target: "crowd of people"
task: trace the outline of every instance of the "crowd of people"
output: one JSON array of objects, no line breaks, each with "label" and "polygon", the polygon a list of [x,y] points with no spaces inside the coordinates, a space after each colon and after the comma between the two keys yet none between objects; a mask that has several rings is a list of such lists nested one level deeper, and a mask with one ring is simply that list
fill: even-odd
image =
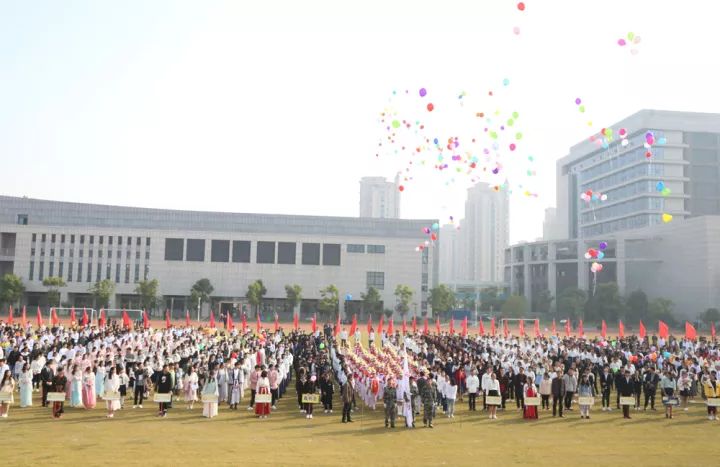
[{"label": "crowd of people", "polygon": [[450,420],[457,414],[457,403],[467,403],[468,412],[486,411],[492,421],[513,408],[530,421],[546,413],[563,419],[578,406],[581,419],[589,419],[598,397],[602,411],[621,410],[624,418],[631,419],[633,411],[662,410],[667,418],[674,418],[673,409],[687,411],[692,400],[706,402],[708,420],[717,420],[716,401],[720,401],[720,351],[716,343],[704,340],[630,336],[616,339],[545,336],[540,338],[417,332],[388,334],[382,331],[365,346],[359,330],[339,329],[330,325],[309,333],[297,329],[255,332],[196,327],[146,328],[141,325],[131,328],[112,321],[105,326],[27,327],[0,322],[0,417],[7,418],[17,392],[20,408],[32,406],[34,392],[43,407],[52,407],[52,416],[60,419],[67,408],[93,409],[101,402],[109,419],[122,409],[141,409],[150,397],[158,403],[157,415],[164,418],[172,408],[192,410],[195,403],[201,403],[203,417],[214,418],[220,405],[236,411],[246,398],[248,411],[265,420],[274,411],[295,377],[298,409],[306,419],[313,419],[315,405],[322,405],[323,414],[333,414],[333,400],[339,396],[343,423],[351,423],[361,403],[373,411],[382,401],[386,428],[395,428],[399,415],[407,428],[414,428],[422,413],[423,425],[432,429],[440,411]]}]

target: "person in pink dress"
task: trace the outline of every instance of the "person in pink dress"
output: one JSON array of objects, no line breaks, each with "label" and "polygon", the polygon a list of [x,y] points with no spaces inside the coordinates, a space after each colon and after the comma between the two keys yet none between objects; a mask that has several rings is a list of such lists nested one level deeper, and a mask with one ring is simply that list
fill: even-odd
[{"label": "person in pink dress", "polygon": [[[537,397],[538,393],[532,378],[528,376],[526,384],[524,386],[524,393],[525,397]],[[523,413],[523,419],[538,419],[538,411],[536,406],[524,406]]]},{"label": "person in pink dress", "polygon": [[[267,371],[263,370],[260,375],[258,379],[257,384],[255,390],[257,395],[270,395],[270,384]],[[261,403],[255,402],[255,413],[256,417],[261,418],[267,418],[267,416],[270,412],[270,403]]]},{"label": "person in pink dress", "polygon": [[83,373],[82,386],[82,400],[83,404],[86,409],[91,409],[95,408],[96,404],[95,381],[95,375],[92,371],[91,367],[87,367]]}]

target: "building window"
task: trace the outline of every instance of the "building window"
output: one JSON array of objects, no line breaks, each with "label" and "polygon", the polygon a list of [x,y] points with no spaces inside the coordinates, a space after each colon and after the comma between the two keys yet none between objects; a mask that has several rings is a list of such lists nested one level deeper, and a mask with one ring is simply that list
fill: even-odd
[{"label": "building window", "polygon": [[78,262],[77,278],[77,282],[82,282],[83,263],[81,261],[79,264]]},{"label": "building window", "polygon": [[84,235],[80,235],[80,239],[79,240],[80,244],[84,244],[85,237]]},{"label": "building window", "polygon": [[384,290],[384,272],[376,272],[368,271],[367,274],[367,287],[373,287],[378,290]]},{"label": "building window", "polygon": [[102,258],[103,256],[103,250],[99,250],[98,253],[98,258]]},{"label": "building window", "polygon": [[100,282],[102,278],[102,264],[100,263],[97,264],[96,275],[96,282]]},{"label": "building window", "polygon": [[211,240],[211,262],[229,262],[230,258],[230,240]]},{"label": "building window", "polygon": [[257,253],[256,264],[275,264],[275,242],[259,241],[257,243]]},{"label": "building window", "polygon": [[63,262],[59,262],[58,273],[58,277],[63,277],[64,269],[64,264]]},{"label": "building window", "polygon": [[119,260],[121,259],[121,250],[117,250],[116,258]]},{"label": "building window", "polygon": [[[106,280],[110,280],[111,274],[111,269],[112,267],[110,263],[107,263],[106,266]],[[111,238],[113,237],[108,237]]]},{"label": "building window", "polygon": [[49,276],[53,276],[54,274],[54,262],[51,261],[49,264]]},{"label": "building window", "polygon": [[92,281],[92,263],[88,263],[87,274],[86,278],[87,276],[86,282],[88,282],[88,283]]},{"label": "building window", "polygon": [[104,238],[103,236],[99,236],[98,238],[99,240],[99,245],[103,245],[104,243]]},{"label": "building window", "polygon": [[64,257],[64,252],[65,250],[61,248],[60,251],[60,257]]},{"label": "building window", "polygon": [[45,255],[45,249],[43,248],[41,248],[40,252],[40,256],[44,257]]},{"label": "building window", "polygon": [[29,281],[33,281],[34,277],[34,261],[31,261],[29,265]]},{"label": "building window", "polygon": [[320,243],[302,243],[302,265],[320,265]]},{"label": "building window", "polygon": [[296,243],[286,242],[278,242],[278,264],[296,264]]},{"label": "building window", "polygon": [[67,280],[68,282],[72,282],[73,280],[73,264],[71,261],[68,265],[68,273]]},{"label": "building window", "polygon": [[115,281],[116,283],[120,283],[120,264],[116,264],[115,277]]},{"label": "building window", "polygon": [[365,253],[365,245],[363,244],[348,244],[347,247],[347,252],[350,253]]},{"label": "building window", "polygon": [[141,246],[141,237],[137,237],[136,240],[136,246]]},{"label": "building window", "polygon": [[135,264],[134,273],[134,281],[136,284],[139,280],[139,276],[140,266],[139,264]]},{"label": "building window", "polygon": [[31,248],[31,256],[33,256],[34,257],[36,253],[36,249],[35,248]]},{"label": "building window", "polygon": [[51,234],[51,243],[55,243],[56,241],[56,234]]},{"label": "building window", "polygon": [[72,234],[71,235],[70,243],[73,244],[75,243],[75,236],[76,235]]},{"label": "building window", "polygon": [[32,241],[33,243],[36,242],[37,235],[38,234],[34,233],[32,235]]},{"label": "building window", "polygon": [[144,267],[144,279],[146,282],[149,278],[149,267],[150,266],[146,265]]},{"label": "building window", "polygon": [[126,259],[129,261],[131,257],[131,252],[132,251],[128,250],[126,252]]},{"label": "building window", "polygon": [[341,256],[341,244],[323,244],[323,265],[339,266],[341,262],[340,258]]},{"label": "building window", "polygon": [[53,248],[51,248],[50,251],[50,256],[53,257],[54,257],[55,253],[55,249]]},{"label": "building window", "polygon": [[41,261],[39,263],[39,272],[38,279],[39,281],[43,281],[44,277],[44,263],[45,262]]},{"label": "building window", "polygon": [[28,225],[28,215],[26,214],[18,214],[17,219],[17,224],[22,225]]},{"label": "building window", "polygon": [[82,258],[84,257],[84,250],[80,249],[82,250],[79,250],[79,257]]},{"label": "building window", "polygon": [[130,275],[130,265],[126,263],[125,268],[124,281],[126,284],[129,283]]},{"label": "building window", "polygon": [[140,252],[138,249],[136,252],[136,260],[139,260],[140,258]]},{"label": "building window", "polygon": [[123,244],[122,240],[123,238],[122,236],[118,236],[118,242],[117,242],[119,246]]},{"label": "building window", "polygon": [[88,255],[89,258],[93,258],[93,250],[89,250]]},{"label": "building window", "polygon": [[72,258],[74,257],[74,251],[75,250],[71,249],[69,251],[69,257]]},{"label": "building window", "polygon": [[126,246],[130,247],[132,244],[132,237],[129,236],[127,237]]},{"label": "building window", "polygon": [[46,234],[42,234],[41,237],[41,242],[44,242],[42,243],[46,242]]},{"label": "building window", "polygon": [[89,244],[92,245],[94,244],[94,235],[90,235],[89,238]]},{"label": "building window", "polygon": [[183,239],[171,238],[165,238],[165,261],[183,261],[184,243]]},{"label": "building window", "polygon": [[64,245],[65,241],[65,234],[61,234],[61,243],[63,243]]},{"label": "building window", "polygon": [[237,263],[250,263],[251,253],[251,241],[232,241],[232,262]]},{"label": "building window", "polygon": [[368,253],[377,254],[385,254],[385,246],[383,245],[367,245],[367,251]]},{"label": "building window", "polygon": [[151,244],[151,239],[150,237],[146,237],[146,243],[145,241],[146,247],[149,247]]},{"label": "building window", "polygon": [[147,251],[145,253],[145,260],[149,260],[150,258],[150,253],[151,252]]},{"label": "building window", "polygon": [[187,239],[186,249],[186,261],[195,261],[202,262],[204,261],[205,245],[205,239]]}]

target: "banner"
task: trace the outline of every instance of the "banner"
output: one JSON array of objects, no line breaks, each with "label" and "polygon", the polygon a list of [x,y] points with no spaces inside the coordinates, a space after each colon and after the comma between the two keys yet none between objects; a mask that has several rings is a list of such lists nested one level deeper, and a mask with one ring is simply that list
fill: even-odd
[{"label": "banner", "polygon": [[579,396],[578,399],[578,404],[581,405],[591,406],[594,405],[594,398],[591,396]]},{"label": "banner", "polygon": [[66,397],[66,393],[64,392],[48,392],[47,395],[47,401],[50,402],[64,402]]},{"label": "banner", "polygon": [[527,406],[540,406],[541,404],[541,398],[539,397],[525,397],[524,400],[524,405]]},{"label": "banner", "polygon": [[153,401],[156,403],[170,403],[172,399],[172,394],[170,393],[155,393],[153,397]]},{"label": "banner", "polygon": [[217,403],[219,398],[218,395],[212,394],[202,394],[202,395],[201,399],[203,403]]},{"label": "banner", "polygon": [[106,401],[119,401],[121,400],[121,396],[119,392],[106,392],[101,395],[101,399],[105,400]]},{"label": "banner", "polygon": [[[272,401],[272,395],[270,394],[256,394],[255,399],[255,403],[271,403]],[[319,395],[318,397],[318,403],[319,401]],[[304,395],[303,398],[304,400]]]},{"label": "banner", "polygon": [[668,406],[679,406],[680,404],[679,399],[676,397],[663,397],[662,400],[663,405]]},{"label": "banner", "polygon": [[488,405],[498,406],[502,405],[502,400],[501,396],[486,396],[486,405]]},{"label": "banner", "polygon": [[628,397],[620,397],[620,405],[634,406],[636,401],[635,397],[630,396]]},{"label": "banner", "polygon": [[[316,404],[320,402],[320,395],[318,394],[303,394],[302,397],[302,403],[305,404],[305,403],[312,404]],[[256,395],[256,401],[257,403],[257,399],[258,395]],[[268,395],[266,396],[270,397],[272,396]]]}]

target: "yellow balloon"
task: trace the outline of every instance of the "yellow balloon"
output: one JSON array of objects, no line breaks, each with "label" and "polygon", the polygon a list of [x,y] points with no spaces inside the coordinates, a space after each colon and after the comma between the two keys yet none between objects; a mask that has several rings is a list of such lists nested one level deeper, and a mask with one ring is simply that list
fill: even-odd
[{"label": "yellow balloon", "polygon": [[662,219],[664,223],[668,223],[672,221],[673,217],[672,215],[665,213],[663,214],[662,215]]}]

